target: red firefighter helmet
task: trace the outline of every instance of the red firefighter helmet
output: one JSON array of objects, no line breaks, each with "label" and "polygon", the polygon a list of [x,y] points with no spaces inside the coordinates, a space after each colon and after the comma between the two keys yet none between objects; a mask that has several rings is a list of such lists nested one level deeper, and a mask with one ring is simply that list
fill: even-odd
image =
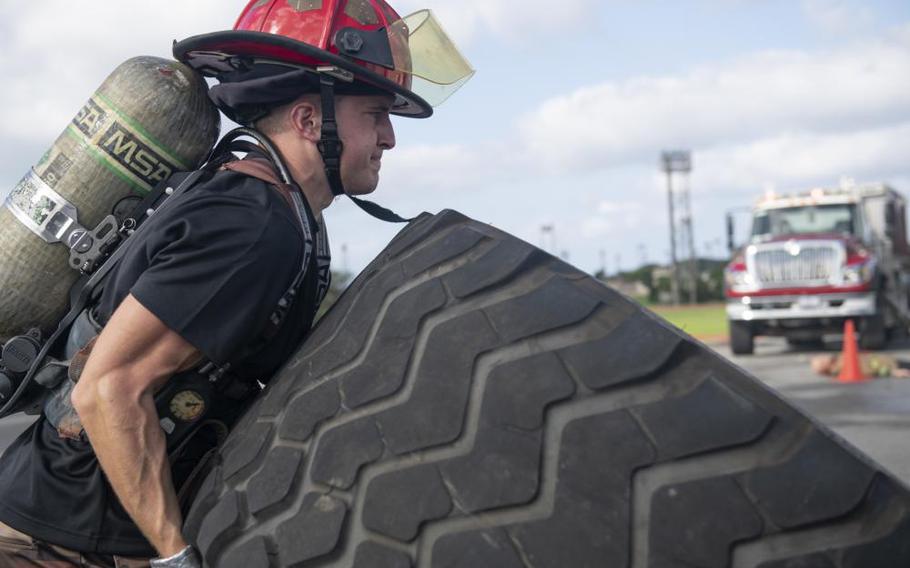
[{"label": "red firefighter helmet", "polygon": [[174,56],[206,75],[223,79],[232,68],[254,66],[258,63],[297,66],[332,75],[337,85],[356,83],[397,96],[392,113],[419,118],[431,116],[433,107],[441,103],[472,76],[473,70],[428,10],[422,10],[402,19],[384,0],[251,0],[238,18],[234,30],[218,32],[191,37],[174,45]]}]

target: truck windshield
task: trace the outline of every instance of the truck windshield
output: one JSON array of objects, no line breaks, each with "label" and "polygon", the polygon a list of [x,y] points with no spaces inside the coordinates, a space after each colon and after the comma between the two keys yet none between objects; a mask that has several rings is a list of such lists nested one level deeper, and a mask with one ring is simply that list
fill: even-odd
[{"label": "truck windshield", "polygon": [[753,221],[752,236],[757,238],[810,233],[844,233],[855,234],[857,229],[856,208],[854,204],[834,204],[774,209],[756,212]]}]

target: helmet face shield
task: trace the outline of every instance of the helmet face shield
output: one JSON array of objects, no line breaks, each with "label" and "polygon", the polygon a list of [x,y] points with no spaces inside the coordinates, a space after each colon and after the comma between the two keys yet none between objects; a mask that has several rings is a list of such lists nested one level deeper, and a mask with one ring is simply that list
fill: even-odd
[{"label": "helmet face shield", "polygon": [[434,107],[442,103],[472,77],[474,71],[431,12],[423,9],[402,19],[384,0],[251,0],[232,31],[218,32],[196,36],[174,44],[175,57],[207,75],[216,77],[220,81],[242,80],[233,70],[244,72],[259,62],[282,63],[323,72],[327,69],[335,69],[340,80],[368,86],[395,96],[393,114],[422,118],[432,115]]},{"label": "helmet face shield", "polygon": [[470,79],[475,71],[446,33],[431,11],[424,8],[389,25],[387,29],[395,70],[411,76],[411,90],[434,107],[442,103]]}]

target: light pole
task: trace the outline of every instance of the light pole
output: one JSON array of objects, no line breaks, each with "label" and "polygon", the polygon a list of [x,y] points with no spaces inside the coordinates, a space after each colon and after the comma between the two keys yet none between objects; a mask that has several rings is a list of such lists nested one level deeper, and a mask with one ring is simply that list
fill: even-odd
[{"label": "light pole", "polygon": [[342,243],[341,247],[342,257],[342,269],[343,273],[348,274],[348,247],[347,243]]},{"label": "light pole", "polygon": [[689,151],[664,151],[661,155],[661,167],[667,178],[668,205],[670,225],[671,289],[672,300],[674,305],[680,305],[680,283],[677,259],[675,202],[673,190],[673,174],[677,172],[682,173],[687,173],[691,171],[691,156]]},{"label": "light pole", "polygon": [[540,226],[541,242],[540,248],[557,257],[559,253],[558,251],[554,224],[545,224]]}]

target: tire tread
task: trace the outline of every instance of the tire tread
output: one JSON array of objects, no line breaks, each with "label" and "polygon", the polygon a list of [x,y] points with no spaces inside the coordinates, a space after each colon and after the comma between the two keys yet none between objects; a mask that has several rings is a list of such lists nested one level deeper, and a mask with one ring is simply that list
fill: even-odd
[{"label": "tire tread", "polygon": [[[233,433],[188,518],[187,531],[212,566],[241,553],[253,567],[266,555],[271,566],[511,567],[615,566],[727,566],[743,558],[762,568],[879,566],[884,554],[910,562],[910,495],[903,485],[745,373],[612,290],[528,244],[452,211],[413,221],[351,285]],[[837,535],[842,545],[823,545],[825,534]],[[812,535],[803,544],[789,536]]]}]

